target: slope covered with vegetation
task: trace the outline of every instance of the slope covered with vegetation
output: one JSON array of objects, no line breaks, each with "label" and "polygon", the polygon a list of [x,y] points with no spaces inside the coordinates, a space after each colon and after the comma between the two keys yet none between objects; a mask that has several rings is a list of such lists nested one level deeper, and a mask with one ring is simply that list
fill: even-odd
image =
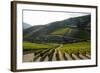
[{"label": "slope covered with vegetation", "polygon": [[[91,35],[91,23],[90,25],[91,21],[91,15],[85,15],[87,16],[83,16],[71,18],[60,21],[57,21],[44,25],[33,26],[27,29],[24,29],[23,32],[23,52],[27,52],[28,51],[33,52],[31,53],[35,55],[33,56],[31,61],[33,62],[48,61],[52,61],[69,60],[79,60],[90,59],[91,57],[91,37],[90,39]],[[31,60],[27,61],[30,62],[30,61]]]}]

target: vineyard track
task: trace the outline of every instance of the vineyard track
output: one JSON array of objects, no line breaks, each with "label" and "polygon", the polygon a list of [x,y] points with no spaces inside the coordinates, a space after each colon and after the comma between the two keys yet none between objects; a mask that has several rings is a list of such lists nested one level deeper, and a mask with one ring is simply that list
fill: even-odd
[{"label": "vineyard track", "polygon": [[73,54],[72,53],[72,57],[76,60],[80,60],[80,59],[77,55]]},{"label": "vineyard track", "polygon": [[56,56],[57,50],[55,48],[55,52],[53,54],[52,61],[56,61]]},{"label": "vineyard track", "polygon": [[58,52],[60,60],[65,60],[63,55],[59,49]]},{"label": "vineyard track", "polygon": [[66,59],[69,60],[73,60],[71,56],[67,53],[64,53]]},{"label": "vineyard track", "polygon": [[33,61],[34,53],[27,53],[29,54],[24,54],[23,59],[24,62],[32,62]]},{"label": "vineyard track", "polygon": [[79,54],[79,57],[82,59],[86,59],[84,60],[89,59],[87,57],[81,54]]},{"label": "vineyard track", "polygon": [[91,56],[88,54],[85,55],[89,58],[87,59],[91,59]]}]

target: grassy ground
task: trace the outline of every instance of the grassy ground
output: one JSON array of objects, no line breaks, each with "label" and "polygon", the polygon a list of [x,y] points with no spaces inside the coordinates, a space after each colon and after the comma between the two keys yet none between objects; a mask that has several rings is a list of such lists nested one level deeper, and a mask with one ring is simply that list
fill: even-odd
[{"label": "grassy ground", "polygon": [[[85,53],[90,54],[91,50],[90,43],[89,41],[84,41],[86,42],[81,42],[73,43],[63,44],[63,46],[59,49],[63,52],[67,52],[69,54],[73,54],[71,53],[77,54],[81,53],[82,54],[87,54]],[[39,43],[41,44],[37,43],[33,43],[25,42],[23,43],[23,47],[24,49],[22,50],[27,51],[38,50],[51,49],[58,48],[56,47],[60,45],[61,44],[49,43]]]},{"label": "grassy ground", "polygon": [[29,50],[27,51],[32,50],[30,51],[34,50],[47,49],[54,48],[58,46],[58,44],[50,43],[33,43],[27,42],[23,42],[23,47],[24,49],[22,50],[26,51]]},{"label": "grassy ground", "polygon": [[69,28],[62,28],[57,30],[56,30],[51,33],[51,35],[63,35],[67,32],[70,32],[72,30]]},{"label": "grassy ground", "polygon": [[90,54],[91,49],[90,44],[90,42],[88,41],[84,41],[86,42],[78,42],[76,43],[64,44],[62,48],[59,49],[63,52],[67,52],[69,54],[73,54],[71,53],[77,54],[81,53],[82,54],[87,54],[85,53]]}]

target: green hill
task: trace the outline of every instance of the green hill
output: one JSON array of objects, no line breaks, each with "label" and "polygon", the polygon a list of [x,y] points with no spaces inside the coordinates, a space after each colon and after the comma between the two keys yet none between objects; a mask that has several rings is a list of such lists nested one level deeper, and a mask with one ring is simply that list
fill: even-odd
[{"label": "green hill", "polygon": [[24,31],[23,36],[23,38],[24,36],[23,41],[36,42],[51,42],[55,43],[54,42],[58,43],[61,42],[59,43],[64,42],[73,42],[73,40],[77,40],[75,41],[82,40],[90,40],[91,31],[90,27],[91,23],[90,25],[91,20],[90,19],[91,15],[85,15],[87,16],[83,16],[71,18],[60,21],[57,21],[44,25],[33,26],[27,29],[23,30]]},{"label": "green hill", "polygon": [[58,29],[50,33],[52,35],[63,35],[67,33],[70,33],[72,29],[68,28],[60,28],[62,29]]}]

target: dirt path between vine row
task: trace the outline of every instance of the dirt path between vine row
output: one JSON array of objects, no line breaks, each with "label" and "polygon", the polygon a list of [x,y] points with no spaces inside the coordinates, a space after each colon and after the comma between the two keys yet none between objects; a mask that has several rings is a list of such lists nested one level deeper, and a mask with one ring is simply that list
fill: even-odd
[{"label": "dirt path between vine row", "polygon": [[29,54],[24,54],[23,57],[23,62],[32,62],[33,61],[34,53],[27,53]]}]

